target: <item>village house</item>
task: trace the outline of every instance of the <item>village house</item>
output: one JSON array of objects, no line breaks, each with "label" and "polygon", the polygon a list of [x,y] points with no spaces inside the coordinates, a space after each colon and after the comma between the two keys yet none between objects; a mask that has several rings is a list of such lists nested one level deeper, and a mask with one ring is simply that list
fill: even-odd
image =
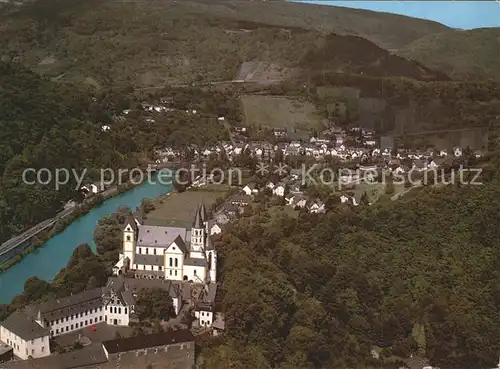
[{"label": "village house", "polygon": [[210,231],[210,235],[214,235],[219,234],[222,232],[222,227],[217,222],[211,221],[209,227]]},{"label": "village house", "polygon": [[217,284],[210,284],[205,286],[204,290],[201,293],[201,295],[195,306],[195,317],[197,320],[197,325],[201,327],[206,327],[210,328],[215,319],[215,308],[217,289]]},{"label": "village house", "polygon": [[249,196],[252,195],[258,194],[259,190],[256,187],[254,183],[250,183],[252,184],[247,184],[242,190],[245,194]]},{"label": "village house", "polygon": [[326,211],[325,206],[323,202],[319,200],[315,200],[317,201],[313,201],[308,207],[309,212],[311,213],[320,214],[325,212]]},{"label": "village house", "polygon": [[307,200],[303,195],[299,194],[289,194],[285,199],[287,203],[287,205],[292,206],[294,209],[295,207],[304,208],[307,204]]},{"label": "village house", "polygon": [[286,129],[287,128],[274,128],[273,131],[274,136],[278,138],[282,138],[286,137],[287,132]]},{"label": "village house", "polygon": [[273,189],[272,191],[273,195],[280,196],[280,197],[284,197],[285,193],[285,184],[283,183],[278,183]]},{"label": "village house", "polygon": [[228,201],[232,204],[239,207],[243,207],[247,205],[251,202],[251,197],[245,194],[236,194],[232,196],[231,196]]}]

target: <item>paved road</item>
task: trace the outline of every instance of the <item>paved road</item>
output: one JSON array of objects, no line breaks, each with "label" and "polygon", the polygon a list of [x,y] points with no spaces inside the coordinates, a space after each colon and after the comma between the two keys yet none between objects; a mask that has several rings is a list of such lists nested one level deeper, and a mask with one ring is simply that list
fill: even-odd
[{"label": "paved road", "polygon": [[74,208],[69,208],[59,213],[56,217],[44,221],[31,228],[20,235],[16,236],[9,240],[3,243],[0,247],[0,256],[14,249],[23,243],[30,239],[44,230],[54,225],[57,220],[64,218],[73,212]]}]

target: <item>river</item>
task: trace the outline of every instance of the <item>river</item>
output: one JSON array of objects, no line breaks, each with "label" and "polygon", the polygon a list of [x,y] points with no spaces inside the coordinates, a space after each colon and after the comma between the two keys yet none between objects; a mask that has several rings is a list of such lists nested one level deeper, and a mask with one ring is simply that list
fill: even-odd
[{"label": "river", "polygon": [[52,280],[61,269],[65,267],[75,248],[82,243],[89,243],[95,252],[95,245],[93,241],[93,232],[100,219],[117,211],[121,206],[127,206],[134,210],[140,205],[143,199],[155,198],[172,191],[172,185],[159,184],[155,180],[150,183],[145,183],[119,195],[109,199],[99,206],[94,208],[88,213],[75,221],[63,231],[46,242],[43,246],[26,256],[22,261],[0,274],[0,304],[10,303],[11,299],[23,291],[25,281],[31,277],[36,276],[41,279]]}]

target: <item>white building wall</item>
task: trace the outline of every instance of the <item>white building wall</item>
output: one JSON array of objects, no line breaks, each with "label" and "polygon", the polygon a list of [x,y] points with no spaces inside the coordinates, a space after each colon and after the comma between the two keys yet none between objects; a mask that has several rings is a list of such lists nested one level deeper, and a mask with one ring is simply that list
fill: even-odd
[{"label": "white building wall", "polygon": [[211,327],[213,320],[214,317],[212,312],[206,311],[195,311],[195,317],[197,318],[200,325],[201,326],[207,327]]},{"label": "white building wall", "polygon": [[164,254],[165,250],[164,248],[158,247],[141,246],[137,246],[137,254],[151,255],[155,255],[160,256]]},{"label": "white building wall", "polygon": [[188,277],[188,280],[192,280],[193,282],[198,283],[201,281],[205,282],[206,278],[206,267],[202,266],[200,266],[185,265],[183,270],[184,274],[184,275]]},{"label": "white building wall", "polygon": [[161,266],[153,265],[135,264],[134,266],[135,270],[142,271],[164,271],[164,268]]},{"label": "white building wall", "polygon": [[130,311],[129,307],[116,304],[109,304],[104,308],[105,316],[107,319],[106,323],[110,325],[127,326],[129,325],[129,317]]},{"label": "white building wall", "polygon": [[197,250],[195,251],[190,251],[189,256],[190,258],[205,259],[205,254],[203,250]]},{"label": "white building wall", "polygon": [[182,281],[183,277],[183,275],[182,270],[178,269],[171,268],[165,270],[165,279],[171,280]]},{"label": "white building wall", "polygon": [[123,253],[125,258],[128,257],[130,261],[130,264],[133,265],[134,263],[134,254],[135,238],[134,233],[130,225],[128,225],[123,233]]},{"label": "white building wall", "polygon": [[274,195],[283,197],[285,192],[285,189],[281,186],[279,186],[273,189],[273,193]]},{"label": "white building wall", "polygon": [[210,265],[209,276],[210,282],[215,283],[217,279],[217,253],[215,250],[211,250],[208,254],[208,260]]},{"label": "white building wall", "polygon": [[0,341],[8,345],[13,348],[13,354],[26,361],[30,356],[34,358],[39,358],[44,357],[50,355],[49,336],[40,337],[29,341],[24,340],[7,329],[3,327],[0,327]]},{"label": "white building wall", "polygon": [[172,298],[173,308],[174,306],[175,314],[178,315],[180,311],[180,310],[182,307],[182,299],[178,297],[174,298]]},{"label": "white building wall", "polygon": [[219,225],[215,224],[214,224],[210,230],[210,235],[219,234],[220,234],[222,230],[221,229]]},{"label": "white building wall", "polygon": [[182,252],[178,249],[171,252],[165,253],[165,263],[164,267],[165,271],[165,278],[171,280],[177,280],[182,281],[183,277],[183,268],[184,256]]},{"label": "white building wall", "polygon": [[74,331],[105,321],[105,313],[102,306],[97,308],[88,310],[82,313],[72,315],[64,318],[49,322],[49,326],[51,331],[51,336],[57,336]]}]

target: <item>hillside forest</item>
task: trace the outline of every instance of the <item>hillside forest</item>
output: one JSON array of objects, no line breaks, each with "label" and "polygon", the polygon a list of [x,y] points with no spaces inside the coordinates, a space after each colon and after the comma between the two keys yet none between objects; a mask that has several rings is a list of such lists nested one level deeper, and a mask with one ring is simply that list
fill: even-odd
[{"label": "hillside forest", "polygon": [[[100,168],[141,168],[155,158],[155,150],[170,147],[182,150],[215,145],[230,138],[231,129],[246,122],[242,97],[247,95],[276,96],[315,106],[322,124],[307,132],[313,134],[326,127],[359,125],[387,134],[464,130],[460,140],[440,137],[447,146],[470,146],[490,152],[485,157],[489,173],[482,186],[451,185],[412,191],[397,201],[380,201],[370,206],[350,207],[335,203],[324,216],[301,212],[294,219],[263,197],[213,240],[220,259],[220,310],[226,314],[226,332],[220,337],[199,342],[201,369],[293,369],[398,368],[411,356],[425,357],[443,369],[494,368],[500,354],[500,217],[499,151],[500,147],[500,93],[494,31],[457,33],[439,24],[390,15],[274,1],[199,0],[142,2],[40,0],[17,8],[14,2],[0,5],[0,243],[59,212],[69,199],[82,200],[74,178],[57,192],[52,184],[25,185],[21,178],[26,168],[71,168],[80,173],[86,170],[85,181],[98,181]],[[7,305],[0,306],[0,321],[23,306],[101,286],[106,282],[120,246],[120,225],[128,211],[124,209],[100,221],[95,232],[96,253],[87,245],[79,245],[68,264],[50,283],[33,277],[26,282],[24,292]],[[202,83],[234,79],[244,62],[255,62],[262,67],[249,82],[213,87]],[[151,125],[142,105],[161,101],[173,110],[156,115]],[[427,135],[402,145],[437,148]],[[218,116],[226,116],[229,127],[216,122]],[[486,47],[478,49],[476,40],[484,38]],[[142,313],[148,319],[157,314],[149,310]],[[481,140],[471,139],[476,129]],[[199,114],[186,114],[194,108]]]}]

